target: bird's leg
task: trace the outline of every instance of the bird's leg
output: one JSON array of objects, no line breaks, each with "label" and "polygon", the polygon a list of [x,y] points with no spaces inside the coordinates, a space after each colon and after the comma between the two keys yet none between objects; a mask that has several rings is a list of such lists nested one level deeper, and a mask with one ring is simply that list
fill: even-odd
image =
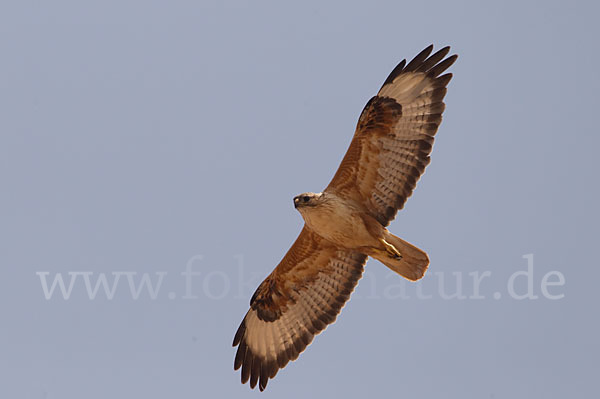
[{"label": "bird's leg", "polygon": [[402,259],[402,255],[401,254],[396,248],[396,247],[384,240],[386,239],[380,237],[379,241],[383,244],[386,251],[389,255],[396,259]]}]

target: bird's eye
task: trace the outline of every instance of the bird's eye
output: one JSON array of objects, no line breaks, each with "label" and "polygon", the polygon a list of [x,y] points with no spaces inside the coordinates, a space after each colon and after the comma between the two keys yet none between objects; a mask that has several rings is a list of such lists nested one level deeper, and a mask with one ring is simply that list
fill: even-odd
[{"label": "bird's eye", "polygon": [[303,198],[303,202],[308,202],[310,198],[311,197],[305,196]]}]

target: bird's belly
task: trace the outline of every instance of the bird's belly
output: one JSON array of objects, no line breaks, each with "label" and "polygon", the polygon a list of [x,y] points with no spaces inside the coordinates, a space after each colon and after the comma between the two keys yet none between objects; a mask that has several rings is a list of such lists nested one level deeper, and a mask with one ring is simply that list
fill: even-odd
[{"label": "bird's belly", "polygon": [[315,212],[311,212],[305,219],[308,226],[317,234],[329,241],[341,247],[348,248],[357,248],[373,245],[373,238],[369,233],[359,213],[355,209],[341,207],[341,208],[319,210]]}]

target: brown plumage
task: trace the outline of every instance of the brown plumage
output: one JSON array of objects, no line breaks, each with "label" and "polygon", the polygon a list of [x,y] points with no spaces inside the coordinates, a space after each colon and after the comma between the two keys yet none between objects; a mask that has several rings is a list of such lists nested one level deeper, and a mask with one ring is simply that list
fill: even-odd
[{"label": "brown plumage", "polygon": [[234,362],[234,369],[242,368],[241,377],[242,383],[250,382],[252,389],[258,384],[261,392],[280,369],[293,360],[312,342],[313,338],[335,320],[362,275],[367,256],[374,257],[407,279],[417,280],[423,276],[430,262],[426,253],[392,234],[385,228],[404,205],[430,161],[429,155],[445,107],[443,100],[452,74],[441,74],[456,61],[457,55],[447,57],[449,46],[431,55],[433,46],[429,46],[408,63],[404,60],[391,72],[377,95],[369,100],[360,116],[354,136],[337,172],[323,193],[306,193],[294,198],[294,204],[305,220],[304,228],[286,255],[275,269],[258,287],[250,302],[250,308],[235,335],[233,345],[238,347]]}]

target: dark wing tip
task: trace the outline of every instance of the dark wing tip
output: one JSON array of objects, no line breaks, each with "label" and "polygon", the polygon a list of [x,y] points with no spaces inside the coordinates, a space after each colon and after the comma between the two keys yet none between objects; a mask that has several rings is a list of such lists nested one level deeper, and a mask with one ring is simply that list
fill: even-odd
[{"label": "dark wing tip", "polygon": [[235,334],[232,345],[234,347],[238,345],[241,341],[246,329],[245,322],[245,317],[242,321]]},{"label": "dark wing tip", "polygon": [[452,79],[453,75],[452,73],[447,73],[445,74],[440,76],[435,79],[435,87],[446,87],[450,81]]},{"label": "dark wing tip", "polygon": [[458,56],[459,55],[455,54],[440,62],[427,71],[427,74],[432,77],[436,77],[442,73],[446,70],[452,65],[454,64],[458,57]]},{"label": "dark wing tip", "polygon": [[433,44],[431,44],[414,57],[408,64],[405,69],[407,72],[416,70],[429,56],[431,53],[433,49]]},{"label": "dark wing tip", "polygon": [[450,46],[446,46],[430,56],[425,60],[420,65],[416,67],[415,71],[422,72],[426,72],[429,70],[439,62],[444,59],[450,50]]},{"label": "dark wing tip", "polygon": [[262,360],[257,356],[256,355],[253,357],[253,361],[250,376],[250,388],[253,389],[256,387],[261,371]]},{"label": "dark wing tip", "polygon": [[403,59],[392,71],[384,82],[382,86],[382,87],[392,82],[399,75],[403,72],[405,64],[406,64],[406,59]]},{"label": "dark wing tip", "polygon": [[272,360],[274,361],[269,361],[265,363],[261,366],[261,371],[259,379],[259,389],[262,393],[266,387],[268,383],[269,378],[273,378],[277,371],[277,364],[276,360]]},{"label": "dark wing tip", "polygon": [[392,71],[384,82],[381,88],[391,83],[402,73],[414,71],[427,73],[429,76],[436,77],[442,73],[454,63],[458,57],[456,54],[444,59],[450,51],[451,47],[449,46],[445,46],[433,54],[431,54],[433,50],[433,44],[431,44],[414,57],[407,65],[406,63],[406,59],[402,60]]},{"label": "dark wing tip", "polygon": [[250,378],[253,357],[251,351],[246,350],[244,354],[243,355],[242,361],[241,382],[243,384],[245,384]]}]

